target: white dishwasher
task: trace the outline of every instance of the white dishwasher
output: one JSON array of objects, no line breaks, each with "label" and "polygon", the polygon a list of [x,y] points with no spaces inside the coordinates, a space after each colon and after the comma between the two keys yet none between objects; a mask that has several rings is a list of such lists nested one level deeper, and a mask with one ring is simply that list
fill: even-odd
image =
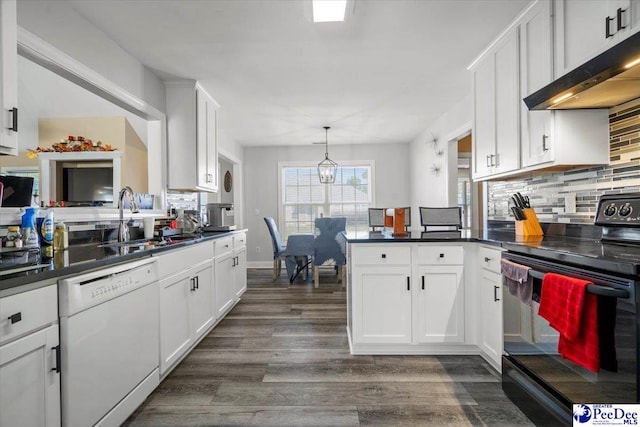
[{"label": "white dishwasher", "polygon": [[105,268],[59,281],[60,338],[62,367],[61,376],[62,425],[71,427],[102,426],[119,426],[144,400],[159,385],[159,313],[156,258],[143,259]]}]

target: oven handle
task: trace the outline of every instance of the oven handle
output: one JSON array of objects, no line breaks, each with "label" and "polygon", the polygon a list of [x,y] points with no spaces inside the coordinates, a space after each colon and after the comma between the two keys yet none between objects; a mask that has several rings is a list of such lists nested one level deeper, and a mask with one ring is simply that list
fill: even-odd
[{"label": "oven handle", "polygon": [[[614,288],[600,285],[593,284],[589,284],[587,287],[587,292],[592,294],[609,297],[624,298],[629,298],[629,293],[627,290]],[[531,269],[529,271],[529,275],[535,278],[542,279],[546,273]]]}]

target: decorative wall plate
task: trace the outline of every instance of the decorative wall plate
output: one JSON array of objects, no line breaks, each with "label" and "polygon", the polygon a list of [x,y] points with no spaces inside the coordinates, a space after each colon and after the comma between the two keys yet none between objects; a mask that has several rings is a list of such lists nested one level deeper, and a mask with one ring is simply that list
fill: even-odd
[{"label": "decorative wall plate", "polygon": [[224,189],[226,192],[230,192],[232,188],[232,176],[230,172],[231,171],[226,171],[225,175],[224,176]]}]

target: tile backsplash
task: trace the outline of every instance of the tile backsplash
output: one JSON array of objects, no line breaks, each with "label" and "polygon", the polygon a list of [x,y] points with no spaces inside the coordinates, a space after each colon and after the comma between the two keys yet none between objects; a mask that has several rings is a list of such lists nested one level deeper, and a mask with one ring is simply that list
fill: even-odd
[{"label": "tile backsplash", "polygon": [[[558,173],[545,173],[518,180],[488,182],[488,220],[514,220],[509,214],[509,196],[516,192],[528,195],[540,221],[554,223],[592,223],[599,198],[602,194],[640,192],[640,98],[622,106],[611,109],[609,117],[610,127],[610,165],[579,169]],[[576,208],[575,213],[566,213],[565,208],[565,197],[573,198],[575,194]]]}]

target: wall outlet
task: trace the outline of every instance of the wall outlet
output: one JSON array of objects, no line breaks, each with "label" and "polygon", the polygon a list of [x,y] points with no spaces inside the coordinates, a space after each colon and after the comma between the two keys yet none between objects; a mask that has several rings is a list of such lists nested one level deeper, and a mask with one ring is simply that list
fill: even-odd
[{"label": "wall outlet", "polygon": [[261,248],[258,246],[256,246],[255,252],[258,253],[262,252],[261,251]]},{"label": "wall outlet", "polygon": [[575,193],[572,193],[565,195],[565,203],[564,201],[565,209],[565,213],[571,214],[576,213],[576,195]]}]

